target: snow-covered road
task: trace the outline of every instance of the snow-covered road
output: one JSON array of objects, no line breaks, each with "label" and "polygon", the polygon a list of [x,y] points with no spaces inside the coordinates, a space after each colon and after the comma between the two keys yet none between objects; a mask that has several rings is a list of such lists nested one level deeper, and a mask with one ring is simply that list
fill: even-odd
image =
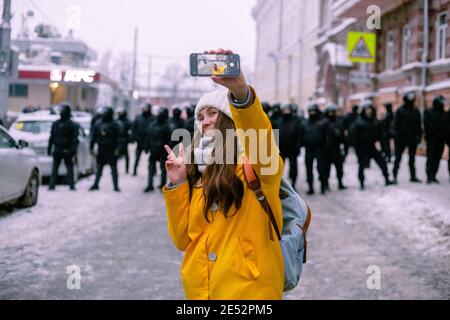
[{"label": "snow-covered road", "polygon": [[[87,191],[94,177],[85,178],[77,184],[78,192],[69,192],[66,187],[60,185],[54,194],[41,186],[39,204],[32,209],[19,210],[0,216],[0,299],[184,299],[179,272],[182,254],[174,248],[167,233],[166,220],[162,195],[159,191],[149,194],[142,193],[146,183],[146,162],[141,160],[139,177],[123,175],[123,163],[120,164],[122,194],[113,193],[109,169],[105,170],[100,192],[91,193]],[[361,192],[358,188],[355,157],[350,156],[345,167],[345,182],[350,188],[346,191],[334,191],[324,196],[318,195],[305,197],[313,211],[308,257],[300,286],[286,295],[286,299],[450,299],[450,186],[446,163],[442,163],[438,177],[442,185],[410,184],[406,159],[402,162],[400,185],[384,188],[381,174],[374,164],[367,172],[367,191]],[[67,266],[78,265],[81,272],[81,289],[67,289]],[[379,267],[381,288],[372,290],[367,288],[368,266]],[[301,176],[297,187],[303,196],[305,192],[303,160],[299,158]],[[424,180],[424,158],[418,158],[417,165],[418,176]],[[336,182],[333,177],[329,185],[336,190]]]}]

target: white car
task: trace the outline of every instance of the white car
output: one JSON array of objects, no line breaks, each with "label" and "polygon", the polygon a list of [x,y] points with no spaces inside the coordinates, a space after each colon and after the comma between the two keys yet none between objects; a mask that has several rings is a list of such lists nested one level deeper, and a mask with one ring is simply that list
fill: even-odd
[{"label": "white car", "polygon": [[39,169],[38,158],[35,152],[29,148],[27,143],[23,141],[16,141],[9,135],[4,127],[0,126],[0,204],[10,203],[16,201],[20,207],[29,207],[33,206],[37,203],[39,187],[41,178]]},{"label": "white car", "polygon": [[[9,131],[10,135],[17,140],[23,140],[29,143],[30,147],[35,150],[39,158],[39,165],[42,177],[51,177],[53,158],[47,154],[48,145],[52,124],[61,117],[57,114],[51,114],[48,112],[36,112],[34,113],[21,114],[12,125]],[[95,170],[95,159],[91,154],[89,148],[89,137],[82,128],[82,124],[80,123],[78,140],[79,138],[79,143],[77,153],[77,157],[74,166],[74,176],[76,180],[82,175],[93,173]],[[63,162],[59,169],[58,175],[62,176],[67,174],[67,169]],[[85,117],[72,117],[73,121],[79,123],[78,120],[85,122]]]}]

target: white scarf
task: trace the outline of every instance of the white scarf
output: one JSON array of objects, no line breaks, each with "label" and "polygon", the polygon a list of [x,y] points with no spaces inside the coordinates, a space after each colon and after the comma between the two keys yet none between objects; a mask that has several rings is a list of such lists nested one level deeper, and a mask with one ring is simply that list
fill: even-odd
[{"label": "white scarf", "polygon": [[[206,134],[200,138],[198,146],[194,148],[194,163],[198,165],[198,170],[203,174],[205,171],[207,165],[214,164],[214,158],[212,155],[213,151],[216,147],[215,142],[215,137],[213,132]],[[237,144],[239,155],[245,151],[237,138]]]},{"label": "white scarf", "polygon": [[205,135],[200,138],[199,145],[194,148],[194,163],[198,165],[198,170],[203,174],[205,170],[207,165],[213,164],[213,160],[212,153],[214,149],[215,145],[215,138],[216,137],[212,136]]}]

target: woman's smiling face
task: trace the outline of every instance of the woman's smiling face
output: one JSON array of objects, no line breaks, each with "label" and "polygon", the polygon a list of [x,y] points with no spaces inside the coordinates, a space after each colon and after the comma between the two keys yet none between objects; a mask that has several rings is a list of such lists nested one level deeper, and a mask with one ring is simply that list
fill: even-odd
[{"label": "woman's smiling face", "polygon": [[213,107],[207,107],[200,111],[200,112],[198,116],[198,121],[200,122],[201,126],[200,130],[201,130],[202,135],[203,135],[209,131],[214,130],[216,126],[219,110]]}]

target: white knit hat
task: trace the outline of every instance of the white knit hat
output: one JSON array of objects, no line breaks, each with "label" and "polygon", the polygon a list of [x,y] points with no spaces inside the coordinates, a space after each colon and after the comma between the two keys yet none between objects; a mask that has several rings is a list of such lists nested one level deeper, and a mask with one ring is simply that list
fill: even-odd
[{"label": "white knit hat", "polygon": [[202,96],[198,102],[195,109],[195,120],[199,129],[200,125],[198,117],[200,112],[204,109],[208,107],[213,107],[217,109],[227,116],[232,120],[232,116],[229,104],[228,97],[228,91],[226,90],[221,89],[208,93]]}]

